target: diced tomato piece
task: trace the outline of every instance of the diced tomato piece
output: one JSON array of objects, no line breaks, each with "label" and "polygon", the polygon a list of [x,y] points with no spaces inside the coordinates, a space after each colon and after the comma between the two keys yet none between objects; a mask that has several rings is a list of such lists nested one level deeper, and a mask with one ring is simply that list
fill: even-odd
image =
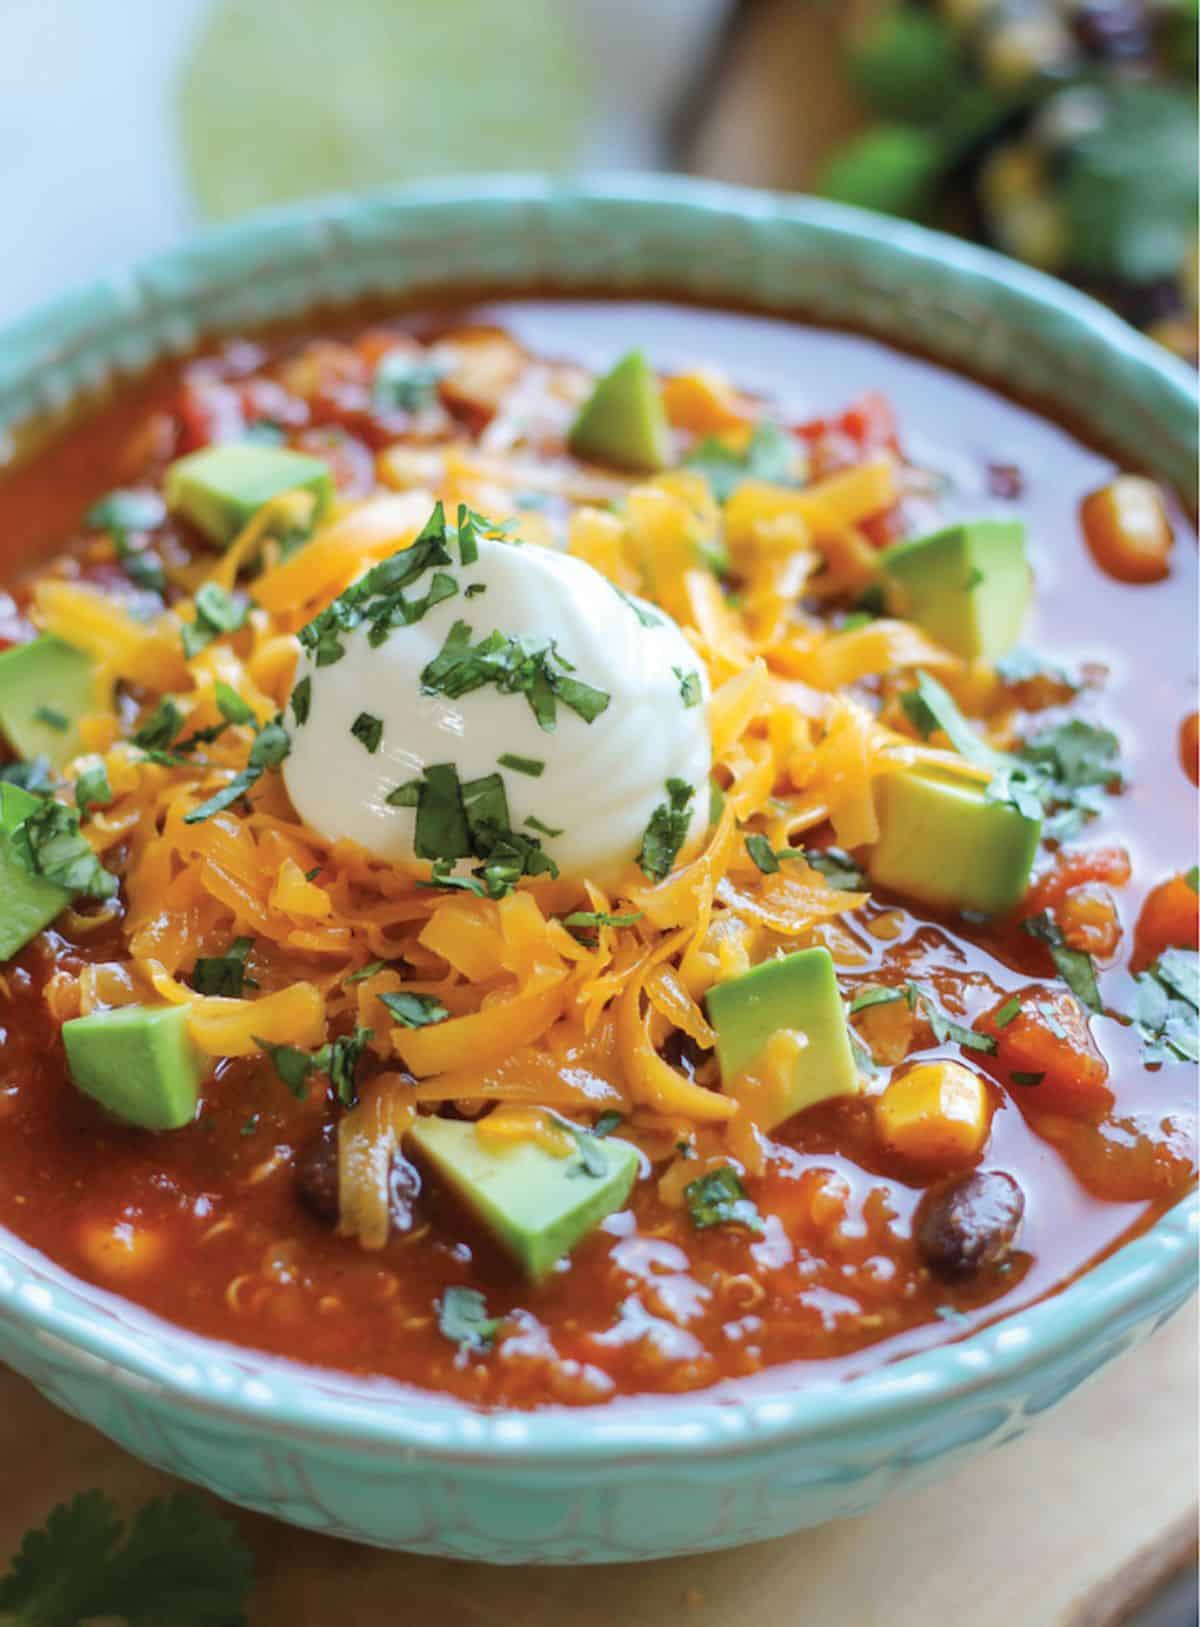
[{"label": "diced tomato piece", "polygon": [[1147,897],[1137,923],[1132,970],[1138,970],[1150,964],[1166,948],[1200,949],[1200,898],[1183,874],[1177,874],[1155,887]]},{"label": "diced tomato piece", "polygon": [[1122,926],[1114,899],[1107,889],[1092,883],[1085,883],[1067,891],[1058,904],[1056,917],[1065,942],[1069,948],[1106,960],[1116,954],[1122,935]]},{"label": "diced tomato piece", "polygon": [[903,535],[905,527],[901,504],[896,504],[860,522],[859,529],[872,545],[878,548],[882,548],[897,540]]},{"label": "diced tomato piece", "polygon": [[870,391],[836,417],[813,419],[796,426],[797,432],[811,443],[833,435],[843,435],[854,441],[861,451],[868,452],[885,448],[898,452],[897,425],[892,407],[887,398],[878,391]]},{"label": "diced tomato piece", "polygon": [[1192,711],[1180,726],[1178,743],[1181,764],[1185,772],[1193,784],[1200,785],[1200,714]]},{"label": "diced tomato piece", "polygon": [[1021,911],[1022,916],[1030,916],[1045,910],[1053,911],[1069,890],[1090,883],[1104,883],[1111,886],[1124,886],[1131,877],[1131,866],[1128,852],[1122,847],[1112,846],[1060,852],[1052,869],[1040,876],[1028,893]]},{"label": "diced tomato piece", "polygon": [[181,426],[180,453],[196,451],[213,443],[239,438],[245,427],[239,391],[235,387],[222,383],[205,381],[183,386],[177,410]]},{"label": "diced tomato piece", "polygon": [[991,1062],[994,1070],[1023,1110],[1049,1112],[1096,1120],[1111,1108],[1114,1098],[1107,1086],[1108,1065],[1095,1044],[1082,1007],[1070,992],[1033,983],[1019,992],[1020,1007],[1011,1014],[1011,995],[980,1017],[975,1027],[996,1039],[998,1048]]}]

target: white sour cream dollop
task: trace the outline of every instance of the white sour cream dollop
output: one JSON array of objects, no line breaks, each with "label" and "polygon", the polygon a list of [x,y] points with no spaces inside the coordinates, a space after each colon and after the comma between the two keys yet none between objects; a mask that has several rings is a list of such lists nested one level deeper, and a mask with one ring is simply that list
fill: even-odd
[{"label": "white sour cream dollop", "polygon": [[[706,712],[709,690],[702,664],[674,621],[657,608],[626,598],[587,563],[545,547],[482,539],[474,562],[440,567],[457,585],[456,593],[372,647],[365,623],[337,635],[345,654],[323,666],[306,650],[297,669],[297,686],[308,698],[307,718],[291,727],[292,747],[282,769],[292,801],[304,821],[328,841],[349,838],[378,858],[429,874],[429,858],[416,852],[417,809],[388,803],[396,788],[421,782],[430,765],[454,764],[460,785],[501,774],[512,831],[537,838],[564,878],[610,887],[637,857],[656,808],[670,803],[669,780],[691,787],[686,848],[695,845],[707,822],[711,754]],[[443,650],[456,623],[466,623],[473,645],[495,632],[535,648],[551,639],[569,669],[550,656],[547,668],[609,698],[590,723],[557,695],[553,731],[541,726],[524,692],[506,693],[490,682],[456,697],[428,692],[421,675]],[[433,574],[427,571],[404,591],[414,601],[426,594]],[[543,764],[539,774],[524,772],[501,759]],[[477,856],[454,864],[456,874],[467,874],[481,861]]]}]

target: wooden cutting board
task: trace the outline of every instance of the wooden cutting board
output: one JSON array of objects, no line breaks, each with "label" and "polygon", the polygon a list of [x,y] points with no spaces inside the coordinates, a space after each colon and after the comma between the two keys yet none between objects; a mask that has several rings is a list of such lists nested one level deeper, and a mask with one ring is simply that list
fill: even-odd
[{"label": "wooden cutting board", "polygon": [[[258,1580],[250,1613],[251,1627],[418,1627],[728,1627],[735,1621],[770,1627],[945,1627],[1111,1627],[1194,1550],[1196,1526],[1197,1365],[1195,1316],[1188,1309],[1148,1344],[1126,1355],[1039,1422],[1030,1434],[915,1495],[892,1499],[863,1517],[734,1552],[627,1567],[507,1570],[366,1550],[239,1513],[235,1515],[255,1554]],[[137,1463],[94,1431],[58,1413],[17,1376],[0,1371],[0,1557],[13,1552],[26,1525],[41,1521],[54,1503],[95,1485],[128,1509],[172,1485],[168,1477]]]}]

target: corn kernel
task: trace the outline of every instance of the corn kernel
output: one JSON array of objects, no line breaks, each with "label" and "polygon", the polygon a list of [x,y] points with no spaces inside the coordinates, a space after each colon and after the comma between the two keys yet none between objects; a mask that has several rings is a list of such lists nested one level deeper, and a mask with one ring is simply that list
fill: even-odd
[{"label": "corn kernel", "polygon": [[989,1137],[993,1107],[985,1080],[964,1065],[949,1060],[918,1064],[893,1080],[876,1103],[875,1118],[878,1135],[891,1150],[925,1167],[954,1169],[969,1165],[980,1155]]},{"label": "corn kernel", "polygon": [[111,1280],[127,1280],[150,1271],[162,1261],[166,1252],[166,1245],[162,1235],[130,1220],[119,1220],[113,1223],[90,1221],[83,1225],[79,1234],[79,1247],[85,1263],[101,1277]]}]

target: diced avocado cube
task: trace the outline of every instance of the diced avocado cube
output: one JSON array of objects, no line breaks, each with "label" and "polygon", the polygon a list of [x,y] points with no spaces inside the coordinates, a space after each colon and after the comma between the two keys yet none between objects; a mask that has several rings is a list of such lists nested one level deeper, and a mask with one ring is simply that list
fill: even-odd
[{"label": "diced avocado cube", "polygon": [[80,753],[79,721],[96,708],[95,665],[91,657],[53,636],[43,635],[27,644],[16,646],[0,655],[0,727],[13,750],[26,762],[43,755],[58,770]]},{"label": "diced avocado cube", "polygon": [[659,386],[643,352],[633,349],[598,380],[571,426],[568,438],[570,450],[582,458],[645,472],[659,471],[668,464],[670,453],[668,427]]},{"label": "diced avocado cube", "polygon": [[284,448],[249,442],[236,442],[204,448],[173,462],[167,470],[164,491],[169,510],[183,515],[219,547],[227,547],[261,507],[273,498],[295,490],[311,491],[316,497],[318,518],[332,499],[333,487],[330,469],[321,460]]},{"label": "diced avocado cube", "polygon": [[1025,528],[1017,521],[979,520],[955,525],[920,538],[894,543],[879,556],[889,612],[914,622],[939,643],[965,659],[995,660],[1017,643],[1032,594],[1032,581],[1025,551]]},{"label": "diced avocado cube", "polygon": [[1041,820],[1029,818],[1008,801],[988,801],[985,786],[936,772],[904,770],[881,777],[875,799],[881,834],[866,859],[871,882],[920,902],[993,916],[1008,911],[1024,897],[1041,834]]},{"label": "diced avocado cube", "polygon": [[121,1120],[144,1129],[160,1131],[181,1128],[194,1120],[203,1073],[200,1056],[189,1036],[187,1005],[148,1007],[133,1004],[67,1021],[62,1030],[70,1076],[75,1086]]},{"label": "diced avocado cube", "polygon": [[11,833],[39,806],[39,798],[14,785],[0,782],[0,962],[6,962],[55,919],[70,901],[71,893],[57,884],[29,873],[13,854],[10,842]]},{"label": "diced avocado cube", "polygon": [[738,1077],[755,1068],[770,1072],[764,1065],[772,1037],[784,1029],[803,1037],[795,1056],[790,1077],[772,1088],[769,1101],[757,1103],[756,1122],[768,1131],[810,1105],[831,1097],[857,1093],[861,1088],[831,956],[826,948],[812,947],[767,961],[741,976],[715,986],[707,996],[708,1013],[717,1035],[717,1053],[724,1090],[736,1095]]},{"label": "diced avocado cube", "polygon": [[625,1203],[638,1170],[638,1151],[629,1143],[610,1137],[589,1139],[586,1158],[582,1152],[561,1157],[530,1138],[493,1145],[482,1139],[473,1123],[421,1116],[408,1133],[408,1139],[435,1172],[532,1279],[541,1278],[591,1230]]}]

